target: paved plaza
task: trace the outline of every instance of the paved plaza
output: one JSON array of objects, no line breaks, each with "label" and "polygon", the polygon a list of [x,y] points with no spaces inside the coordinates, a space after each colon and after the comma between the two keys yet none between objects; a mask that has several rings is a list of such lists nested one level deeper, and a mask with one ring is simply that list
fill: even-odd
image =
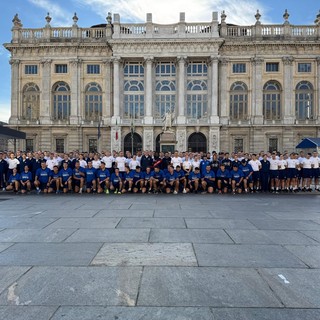
[{"label": "paved plaza", "polygon": [[85,195],[12,195],[0,193],[0,319],[13,320],[184,320],[244,320],[248,319],[269,320],[311,320],[320,319],[320,194],[275,195],[271,194],[237,195]]}]

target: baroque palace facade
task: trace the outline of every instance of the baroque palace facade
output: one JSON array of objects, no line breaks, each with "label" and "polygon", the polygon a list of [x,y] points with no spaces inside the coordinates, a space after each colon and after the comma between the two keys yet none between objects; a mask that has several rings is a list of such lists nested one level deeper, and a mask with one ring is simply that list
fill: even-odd
[{"label": "baroque palace facade", "polygon": [[146,22],[134,24],[121,23],[119,14],[108,14],[106,24],[84,28],[78,27],[78,16],[74,14],[72,27],[51,27],[51,16],[47,14],[45,27],[37,29],[24,29],[18,15],[13,18],[12,41],[4,45],[11,53],[12,82],[10,127],[26,132],[28,138],[17,146],[23,150],[56,150],[60,152],[75,150],[131,150],[132,141],[134,149],[159,150],[161,135],[165,118],[170,116],[170,130],[174,132],[176,150],[208,151],[219,150],[229,151],[292,150],[305,137],[320,137],[320,12],[313,25],[298,26],[290,24],[287,10],[283,16],[283,24],[265,25],[260,22],[261,16],[257,10],[255,24],[248,26],[231,25],[226,22],[226,15],[223,11],[219,21],[217,12],[213,12],[211,21],[206,23],[187,23],[182,12],[178,24],[164,25],[152,23],[152,14],[147,14]]}]

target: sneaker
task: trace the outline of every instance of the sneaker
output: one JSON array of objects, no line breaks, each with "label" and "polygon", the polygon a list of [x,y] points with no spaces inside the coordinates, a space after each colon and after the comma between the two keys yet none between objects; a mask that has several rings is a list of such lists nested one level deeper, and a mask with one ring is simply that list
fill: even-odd
[{"label": "sneaker", "polygon": [[118,193],[118,189],[115,189],[114,194],[117,194]]},{"label": "sneaker", "polygon": [[6,191],[6,189],[4,188],[2,188],[2,191]]},{"label": "sneaker", "polygon": [[41,192],[41,190],[39,189],[37,189],[37,194],[40,194]]},{"label": "sneaker", "polygon": [[56,194],[60,194],[60,191],[58,190],[57,189]]},{"label": "sneaker", "polygon": [[109,194],[109,189],[106,189],[105,192],[107,194]]},{"label": "sneaker", "polygon": [[176,195],[177,194],[179,193],[175,190],[175,191],[172,193]]},{"label": "sneaker", "polygon": [[185,188],[183,190],[183,194],[186,194],[187,192]]},{"label": "sneaker", "polygon": [[202,191],[201,194],[206,194],[208,192],[206,191]]},{"label": "sneaker", "polygon": [[131,188],[128,188],[128,192],[131,192]]},{"label": "sneaker", "polygon": [[82,194],[82,188],[80,188],[79,193],[80,194]]},{"label": "sneaker", "polygon": [[121,194],[122,194],[122,192],[120,190],[116,193]]}]

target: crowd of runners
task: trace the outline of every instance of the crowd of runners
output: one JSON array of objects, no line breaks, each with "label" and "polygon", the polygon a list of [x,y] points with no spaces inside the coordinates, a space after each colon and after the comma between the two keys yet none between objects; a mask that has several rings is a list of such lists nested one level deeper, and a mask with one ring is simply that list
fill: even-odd
[{"label": "crowd of runners", "polygon": [[53,152],[25,152],[17,151],[16,153],[10,152],[0,152],[0,186],[2,191],[12,192],[25,194],[30,192],[43,193],[96,193],[100,194],[149,193],[177,193],[215,193],[224,194],[228,193],[283,192],[303,192],[320,191],[319,184],[320,171],[319,167],[320,159],[317,152],[309,153],[286,153],[280,154],[279,152],[252,154],[242,152],[236,153],[221,152],[203,153],[188,152],[160,153],[149,151],[139,151],[133,155],[129,152],[120,152],[82,153],[77,151],[61,154]]}]

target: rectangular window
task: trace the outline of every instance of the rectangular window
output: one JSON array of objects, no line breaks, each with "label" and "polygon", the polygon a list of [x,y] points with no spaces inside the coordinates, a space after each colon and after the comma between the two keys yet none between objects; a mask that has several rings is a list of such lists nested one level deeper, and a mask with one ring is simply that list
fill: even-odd
[{"label": "rectangular window", "polygon": [[237,138],[235,139],[234,140],[234,152],[238,153],[239,152],[243,152],[244,147],[243,140],[242,138]]},{"label": "rectangular window", "polygon": [[246,64],[244,63],[234,63],[233,66],[233,73],[246,73]]},{"label": "rectangular window", "polygon": [[56,139],[56,152],[60,153],[64,153],[65,152],[64,139]]},{"label": "rectangular window", "polygon": [[97,152],[97,139],[89,139],[89,152]]},{"label": "rectangular window", "polygon": [[269,145],[268,150],[269,152],[278,151],[278,138],[269,138]]},{"label": "rectangular window", "polygon": [[92,65],[87,65],[87,74],[100,74],[100,65],[96,64]]},{"label": "rectangular window", "polygon": [[275,62],[269,63],[267,61],[266,66],[266,72],[278,72],[279,70],[279,63]]},{"label": "rectangular window", "polygon": [[36,65],[25,65],[25,74],[38,74],[38,66]]},{"label": "rectangular window", "polygon": [[136,63],[134,62],[128,62],[124,64],[124,76],[127,77],[135,77],[139,78],[144,77],[144,67],[141,61]]},{"label": "rectangular window", "polygon": [[34,149],[34,140],[32,139],[26,139],[26,150],[27,152],[35,150]]},{"label": "rectangular window", "polygon": [[298,63],[298,72],[307,73],[311,72],[311,63]]},{"label": "rectangular window", "polygon": [[207,72],[208,70],[207,65],[205,61],[201,61],[203,62],[189,62],[189,63],[187,67],[187,76],[202,76],[206,77],[207,76]]},{"label": "rectangular window", "polygon": [[68,72],[68,68],[67,64],[56,64],[55,67],[55,73],[66,73]]}]

